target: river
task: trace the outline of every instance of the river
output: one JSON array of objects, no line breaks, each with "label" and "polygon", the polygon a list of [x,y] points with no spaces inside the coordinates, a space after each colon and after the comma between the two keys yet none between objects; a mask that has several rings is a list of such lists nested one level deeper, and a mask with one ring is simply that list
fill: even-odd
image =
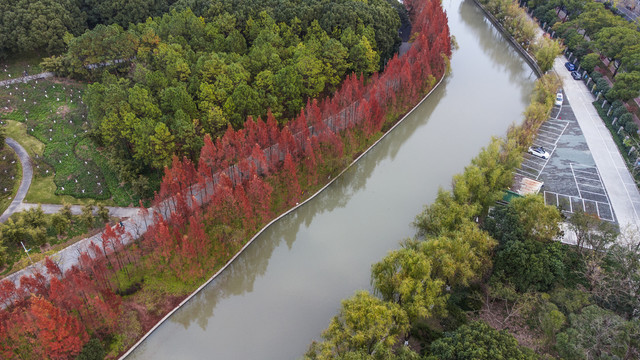
[{"label": "river", "polygon": [[357,289],[369,289],[370,266],[398,246],[399,241],[414,234],[411,222],[424,205],[433,201],[439,187],[449,188],[453,174],[460,173],[492,136],[504,136],[510,123],[520,121],[532,90],[536,75],[490,24],[471,0],[444,0],[443,5],[449,17],[450,28],[460,47],[453,55],[451,75],[399,126],[340,178],[317,197],[269,228],[223,273],[165,322],[126,359],[135,360],[192,359],[295,359],[301,357],[312,340],[317,339],[339,308],[341,300],[352,295]]}]

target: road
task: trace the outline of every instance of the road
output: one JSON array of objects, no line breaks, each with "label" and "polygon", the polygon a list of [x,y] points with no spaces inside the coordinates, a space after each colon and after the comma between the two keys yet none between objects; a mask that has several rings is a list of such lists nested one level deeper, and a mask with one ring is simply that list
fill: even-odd
[{"label": "road", "polygon": [[607,191],[613,209],[622,230],[630,226],[636,228],[640,225],[640,193],[609,131],[598,114],[592,103],[595,99],[582,81],[573,80],[569,72],[565,69],[564,64],[567,60],[564,56],[556,58],[553,68],[563,81],[563,90],[571,104],[577,120],[583,133]]},{"label": "road", "polygon": [[22,166],[22,177],[20,185],[16,195],[9,206],[0,217],[0,223],[4,223],[14,212],[19,211],[18,209],[22,203],[28,191],[32,181],[33,171],[29,155],[25,149],[17,142],[14,139],[6,137],[6,144],[10,146],[18,156],[18,158]]}]

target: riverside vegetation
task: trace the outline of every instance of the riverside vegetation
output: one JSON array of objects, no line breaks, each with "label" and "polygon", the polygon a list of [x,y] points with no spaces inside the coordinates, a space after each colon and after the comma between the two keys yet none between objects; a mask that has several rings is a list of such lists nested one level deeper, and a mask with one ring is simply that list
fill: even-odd
[{"label": "riverside vegetation", "polygon": [[415,218],[416,236],[401,242],[401,248],[392,252],[371,267],[372,294],[362,291],[342,302],[342,307],[322,335],[323,341],[311,344],[306,359],[537,359],[541,357],[571,359],[608,358],[635,359],[640,353],[640,322],[637,318],[640,300],[635,284],[639,276],[637,251],[640,241],[638,234],[619,233],[615,226],[584,213],[576,213],[569,221],[569,229],[577,234],[578,246],[560,244],[562,216],[556,207],[546,205],[540,196],[532,195],[512,200],[508,206],[493,208],[511,182],[514,170],[519,166],[521,155],[531,143],[539,127],[549,116],[558,82],[554,76],[546,75],[538,80],[522,126],[510,128],[506,139],[496,139],[475,158],[463,173],[454,177],[452,191],[441,190],[434,203]]},{"label": "riverside vegetation", "polygon": [[[43,68],[80,80],[41,80],[0,87],[0,126],[29,152],[34,162],[34,179],[25,200],[30,203],[57,204],[68,203],[128,206],[149,205],[160,187],[164,167],[170,165],[174,155],[197,163],[207,134],[213,139],[222,137],[228,129],[242,130],[247,117],[275,122],[269,124],[281,127],[298,115],[308,101],[330,97],[351,73],[367,80],[390,60],[401,42],[397,32],[403,18],[406,23],[406,10],[394,1],[377,0],[366,2],[350,1],[306,2],[304,9],[286,1],[256,1],[233,7],[234,2],[166,2],[136,1],[136,15],[125,13],[133,3],[117,4],[121,15],[113,16],[109,5],[86,2],[85,16],[76,17],[75,2],[36,1],[33,8],[20,1],[2,2],[2,27],[12,25],[0,40],[2,54],[22,55],[31,51],[44,51],[54,55],[44,61]],[[53,29],[45,35],[28,31],[18,39],[17,35],[32,14],[40,10],[47,13],[58,11],[69,35],[63,36]],[[0,242],[7,250],[4,263],[13,264],[23,249],[2,234],[13,231],[10,225],[0,228]],[[49,239],[44,244],[29,237],[23,239],[27,247],[44,253],[49,245],[56,245],[54,226],[50,224]],[[130,23],[138,14],[162,15],[139,23]],[[8,203],[9,183],[2,203]],[[67,20],[87,22],[70,26]],[[20,25],[12,23],[17,19],[26,20]],[[250,147],[256,139],[248,139]]]},{"label": "riverside vegetation", "polygon": [[80,264],[63,273],[52,260],[46,259],[47,273],[22,278],[19,285],[6,281],[1,281],[0,348],[5,358],[90,358],[115,357],[126,349],[170,309],[222,266],[268,221],[317,190],[378,138],[430,90],[445,74],[451,53],[449,32],[446,17],[438,1],[405,1],[412,20],[414,36],[412,47],[402,58],[392,57],[381,74],[375,72],[369,77],[350,75],[332,96],[320,101],[313,100],[287,124],[281,127],[272,112],[267,111],[264,122],[260,117],[246,119],[239,130],[230,127],[215,141],[206,135],[196,163],[188,157],[172,157],[170,166],[166,167],[155,201],[154,223],[142,238],[128,242],[121,227],[106,226],[101,244],[93,244],[93,250],[80,256]]},{"label": "riverside vegetation", "polygon": [[[578,239],[576,247],[560,244],[562,214],[554,207],[545,205],[541,197],[532,195],[512,200],[508,206],[493,208],[511,182],[513,173],[520,163],[522,154],[532,142],[540,126],[549,116],[557,88],[561,85],[553,75],[545,75],[538,80],[522,125],[511,127],[505,139],[494,139],[453,182],[452,191],[440,191],[434,203],[417,216],[414,223],[417,232],[414,238],[402,241],[400,249],[391,252],[382,260],[371,267],[372,294],[362,291],[347,299],[322,335],[322,341],[312,343],[305,357],[309,359],[526,359],[551,358],[576,359],[636,359],[640,354],[640,295],[635,285],[640,278],[639,261],[640,235],[630,232],[619,233],[615,226],[585,213],[575,213],[567,223]],[[512,1],[502,1],[503,6],[522,19],[522,14]],[[517,33],[521,30],[515,21],[510,33]],[[526,29],[531,28],[528,22],[520,22]]]}]

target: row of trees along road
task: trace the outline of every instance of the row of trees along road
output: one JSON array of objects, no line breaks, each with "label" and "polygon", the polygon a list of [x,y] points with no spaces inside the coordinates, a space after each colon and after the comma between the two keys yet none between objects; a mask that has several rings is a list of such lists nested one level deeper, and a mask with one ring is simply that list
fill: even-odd
[{"label": "row of trees along road", "polygon": [[535,0],[528,3],[536,17],[545,22],[562,38],[569,49],[580,61],[581,66],[591,73],[600,62],[600,56],[614,64],[611,76],[614,83],[611,89],[606,82],[605,96],[610,103],[619,100],[626,102],[640,95],[640,31],[635,23],[630,23],[620,16],[613,13],[611,8],[607,8],[604,4],[585,0],[567,0],[539,1]]},{"label": "row of trees along road", "polygon": [[267,121],[247,119],[242,129],[229,128],[222,137],[214,140],[206,134],[197,165],[188,158],[173,157],[171,166],[165,168],[163,180],[154,202],[155,216],[144,237],[135,240],[125,238],[121,227],[106,227],[99,243],[91,245],[91,250],[80,255],[79,264],[64,272],[53,262],[47,258],[47,273],[23,277],[18,285],[5,279],[0,285],[0,356],[9,359],[19,358],[94,359],[106,355],[112,358],[123,352],[141,336],[153,319],[159,320],[164,314],[230,259],[256,231],[273,217],[301,200],[302,191],[312,192],[322,186],[321,182],[336,175],[350,160],[380,136],[384,127],[389,126],[410,108],[444,76],[451,53],[449,29],[439,1],[405,1],[413,12],[412,21],[416,35],[411,49],[401,58],[394,56],[381,74],[374,73],[365,84],[364,77],[350,76],[330,98],[310,101],[304,110],[286,126],[280,128],[273,114],[267,113]]},{"label": "row of trees along road", "polygon": [[[176,11],[130,26],[127,31],[118,25],[100,25],[80,36],[68,39],[68,50],[63,55],[45,59],[44,68],[74,77],[99,81],[90,85],[85,97],[89,110],[88,117],[94,140],[110,152],[113,164],[123,181],[136,181],[139,175],[151,174],[169,164],[173,155],[186,156],[196,162],[205,134],[219,136],[230,126],[239,130],[248,116],[265,118],[269,109],[281,125],[297,115],[308,99],[327,96],[335,91],[346,75],[352,73],[367,77],[376,72],[398,48],[400,19],[396,10],[385,0],[373,0],[368,2],[339,1],[329,7],[317,2],[309,3],[314,12],[338,11],[314,20],[296,17],[305,13],[301,10],[291,9],[285,12],[289,17],[280,22],[269,14],[283,7],[285,3],[275,2],[273,8],[256,3],[256,8],[268,8],[258,13],[254,11],[244,14],[242,5],[230,13],[223,9],[210,9],[205,17],[199,17],[190,10]],[[353,11],[332,10],[332,6],[350,7]],[[94,64],[113,64],[106,67],[110,72]],[[114,63],[114,59],[128,60]]]}]

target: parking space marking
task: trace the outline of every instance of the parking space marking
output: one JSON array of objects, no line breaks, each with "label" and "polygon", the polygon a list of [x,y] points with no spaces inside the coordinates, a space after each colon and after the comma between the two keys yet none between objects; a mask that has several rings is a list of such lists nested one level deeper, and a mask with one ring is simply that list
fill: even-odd
[{"label": "parking space marking", "polygon": [[[551,157],[555,151],[557,147],[557,144],[560,138],[569,125],[569,123],[565,121],[562,121],[561,124],[558,124],[559,126],[561,125],[562,127],[557,136],[553,142],[548,142],[552,147],[551,151],[549,153],[549,157],[545,160],[543,165],[542,167],[536,175],[535,180],[538,180],[541,174],[548,163]],[[559,122],[561,121],[555,120],[549,120],[544,124],[549,123],[553,121]],[[536,136],[536,141],[534,141],[534,143],[537,141],[540,136],[540,134],[539,133],[537,138]],[[554,124],[549,124],[552,125],[556,125]],[[543,141],[545,140],[541,140],[539,141]]]},{"label": "parking space marking", "polygon": [[[582,211],[587,212],[587,204],[594,203],[597,216],[602,219],[610,222],[614,222],[613,211],[610,203],[578,197],[570,195],[561,194],[549,191],[544,191],[544,199],[546,205],[553,205],[560,208],[561,199],[567,201],[569,205],[569,209],[561,208],[561,211],[568,213],[575,213],[576,210],[573,205],[575,199],[575,202],[581,204]],[[608,214],[604,214],[600,209],[601,206],[608,210]],[[607,215],[611,213],[611,216]]]},{"label": "parking space marking", "polygon": [[[538,168],[542,165],[536,163],[530,164],[532,163],[524,163],[523,161],[522,166],[523,166],[533,170],[537,172],[538,171],[540,171],[540,168]],[[536,167],[537,166],[539,167]]]},{"label": "parking space marking", "polygon": [[552,135],[557,136],[558,134],[548,130],[546,130],[541,127],[539,130],[539,132],[543,132],[548,133]]}]

